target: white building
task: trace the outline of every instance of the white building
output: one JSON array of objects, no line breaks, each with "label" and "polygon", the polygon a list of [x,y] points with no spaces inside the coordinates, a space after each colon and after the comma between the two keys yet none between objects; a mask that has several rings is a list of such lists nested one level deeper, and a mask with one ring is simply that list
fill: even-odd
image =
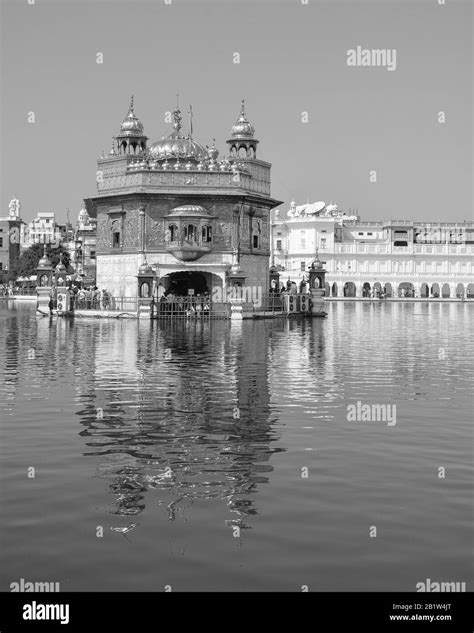
[{"label": "white building", "polygon": [[55,216],[54,212],[39,212],[36,217],[25,227],[22,237],[22,246],[27,248],[36,243],[43,243],[50,244],[54,247],[59,246],[61,239],[61,231],[55,220]]},{"label": "white building", "polygon": [[317,253],[327,269],[327,293],[331,296],[371,296],[374,291],[385,290],[387,296],[433,296],[454,297],[469,292],[474,298],[474,222],[421,222],[410,220],[362,221],[357,214],[341,212],[336,205],[327,205],[322,202],[297,206],[293,201],[288,212],[275,212],[272,224],[272,251],[273,263],[282,271],[280,279],[298,281],[304,279],[309,265]]}]

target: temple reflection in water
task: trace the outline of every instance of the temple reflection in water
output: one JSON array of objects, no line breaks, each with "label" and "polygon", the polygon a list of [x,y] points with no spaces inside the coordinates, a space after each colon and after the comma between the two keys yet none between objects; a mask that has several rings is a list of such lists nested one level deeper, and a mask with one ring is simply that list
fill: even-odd
[{"label": "temple reflection in water", "polygon": [[[117,515],[135,516],[142,512],[154,493],[156,501],[167,508],[169,520],[173,520],[197,499],[221,498],[238,518],[226,523],[244,528],[244,516],[258,513],[253,496],[259,484],[266,483],[273,468],[270,463],[271,454],[279,450],[275,445],[279,437],[273,429],[270,415],[267,358],[270,328],[260,328],[258,345],[255,336],[243,338],[241,326],[233,326],[228,333],[215,331],[229,329],[229,325],[222,322],[206,323],[180,323],[164,326],[158,322],[133,324],[118,321],[112,329],[110,323],[93,324],[89,365],[73,363],[75,374],[76,404],[86,405],[78,411],[83,429],[81,433],[87,446],[86,455],[99,458],[96,475],[107,480],[110,499],[106,510]],[[113,340],[122,340],[122,346],[114,345]]]}]

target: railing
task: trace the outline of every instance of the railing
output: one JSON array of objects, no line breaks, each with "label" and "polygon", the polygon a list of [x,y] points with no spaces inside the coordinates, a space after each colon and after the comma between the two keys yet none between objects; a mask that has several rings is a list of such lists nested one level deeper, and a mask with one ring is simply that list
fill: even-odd
[{"label": "railing", "polygon": [[[372,244],[368,243],[362,244],[348,244],[334,243],[334,253],[364,253],[383,254],[387,254],[390,252],[388,244]],[[332,254],[329,252],[325,252],[326,256]]]},{"label": "railing", "polygon": [[5,297],[26,296],[36,296],[36,286],[29,288],[0,288],[0,297]]},{"label": "railing", "polygon": [[282,296],[276,293],[271,293],[262,297],[260,301],[253,303],[253,312],[282,312],[284,308],[284,304]]},{"label": "railing", "polygon": [[209,297],[198,297],[193,296],[183,297],[178,296],[163,298],[153,304],[153,318],[176,318],[189,319],[228,318],[230,315],[230,304],[221,302],[217,302],[211,301]]},{"label": "railing", "polygon": [[79,293],[77,296],[72,295],[72,298],[74,309],[79,310],[113,311],[120,312],[136,312],[137,308],[137,299],[133,297],[119,297],[117,298],[110,295],[104,296],[100,295],[92,296],[84,296]]},{"label": "railing", "polygon": [[[382,244],[358,243],[354,244],[342,243],[335,243],[333,252],[334,254],[345,253],[350,253],[397,254],[404,253],[425,254],[470,255],[474,254],[474,245],[470,244],[410,244],[407,246],[393,246],[390,252],[390,244]],[[324,255],[329,256],[332,254],[330,250],[326,249]]]}]

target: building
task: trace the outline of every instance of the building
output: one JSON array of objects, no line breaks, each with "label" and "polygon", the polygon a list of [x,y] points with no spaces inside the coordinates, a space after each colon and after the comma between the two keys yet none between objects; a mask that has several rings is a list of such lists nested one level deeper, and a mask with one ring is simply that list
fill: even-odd
[{"label": "building", "polygon": [[36,243],[44,243],[49,244],[53,247],[58,247],[65,235],[66,231],[65,227],[61,228],[56,222],[54,212],[39,212],[36,217],[26,226],[22,238],[22,248],[28,248]]},{"label": "building", "polygon": [[97,219],[97,285],[120,297],[137,297],[137,276],[140,266],[152,265],[157,283],[176,294],[211,293],[215,287],[225,288],[233,280],[248,285],[258,285],[267,293],[270,249],[269,211],[282,203],[270,196],[270,164],[257,157],[257,141],[254,128],[248,120],[243,101],[240,113],[228,139],[226,156],[221,158],[214,142],[210,147],[199,142],[193,136],[191,107],[189,131],[183,132],[180,108],[174,110],[172,128],[167,135],[149,145],[141,122],[134,113],[133,96],[128,112],[113,142],[109,155],[98,160],[97,195],[85,201],[90,216]]},{"label": "building", "polygon": [[333,296],[371,296],[376,291],[385,290],[387,296],[455,297],[468,292],[474,297],[474,222],[422,222],[407,220],[364,221],[354,212],[343,213],[336,205],[321,202],[297,206],[293,201],[287,213],[281,215],[276,211],[272,224],[272,243],[273,263],[283,271],[281,279],[288,277],[296,281],[304,278],[308,267],[316,252],[325,263],[327,274],[327,293]]},{"label": "building", "polygon": [[7,282],[8,273],[12,268],[20,253],[20,238],[24,225],[20,217],[21,205],[20,201],[15,197],[9,202],[9,215],[4,217],[0,217],[0,283]]}]

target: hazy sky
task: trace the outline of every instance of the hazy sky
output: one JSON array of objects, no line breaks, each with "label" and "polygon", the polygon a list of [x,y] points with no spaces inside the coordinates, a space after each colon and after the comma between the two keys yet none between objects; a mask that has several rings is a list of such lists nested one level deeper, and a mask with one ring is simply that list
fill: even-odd
[{"label": "hazy sky", "polygon": [[[395,0],[308,0],[307,6],[300,0],[170,0],[130,1],[44,0],[2,0],[2,72],[1,215],[8,214],[7,204],[14,194],[22,201],[22,217],[28,221],[39,211],[54,211],[63,222],[68,206],[74,221],[83,199],[96,194],[96,161],[103,148],[107,153],[128,107],[130,93],[135,94],[135,110],[152,142],[167,132],[163,114],[174,107],[178,92],[185,122],[189,102],[194,110],[194,138],[209,145],[214,137],[221,153],[239,111],[241,98],[246,98],[247,112],[260,140],[259,157],[272,163],[272,196],[285,201],[281,208],[286,210],[292,198],[299,204],[321,200],[337,202],[343,209],[356,208],[364,219],[472,220],[473,73],[471,0]],[[370,49],[396,49],[396,68],[347,66],[347,51],[358,46]],[[446,112],[446,123],[438,124],[438,111]],[[369,170],[377,171],[377,183],[370,183]],[[30,110],[35,112],[35,124],[26,121]],[[104,64],[96,64],[96,53],[102,52]],[[240,64],[233,64],[234,52],[240,53]],[[308,123],[302,123],[302,112],[308,112]]]}]

